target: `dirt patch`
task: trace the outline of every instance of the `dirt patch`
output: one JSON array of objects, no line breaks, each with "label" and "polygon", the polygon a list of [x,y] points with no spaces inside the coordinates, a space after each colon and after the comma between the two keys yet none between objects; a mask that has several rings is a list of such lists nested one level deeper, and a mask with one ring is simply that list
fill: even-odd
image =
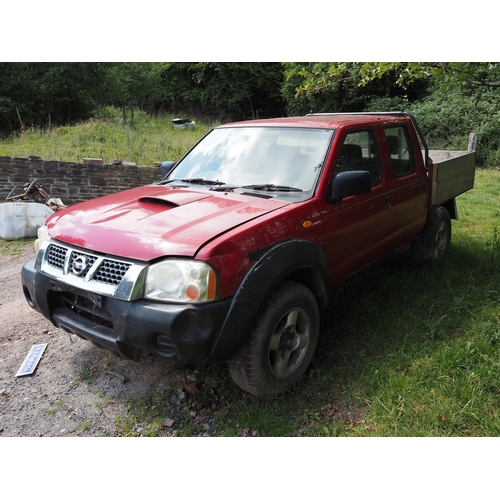
[{"label": "dirt patch", "polygon": [[[149,355],[140,363],[120,359],[84,340],[58,329],[29,307],[23,295],[20,276],[22,265],[35,254],[33,249],[27,248],[19,255],[0,258],[0,281],[2,289],[0,299],[0,436],[112,436],[121,435],[117,420],[126,415],[130,398],[144,398],[163,390],[168,395],[163,414],[164,435],[176,435],[176,424],[182,419],[191,419],[205,435],[213,434],[213,413],[217,406],[217,394],[206,382],[201,392],[195,366],[177,366]],[[33,375],[14,377],[33,344],[48,344],[42,359]],[[131,430],[140,436],[140,427]]]}]

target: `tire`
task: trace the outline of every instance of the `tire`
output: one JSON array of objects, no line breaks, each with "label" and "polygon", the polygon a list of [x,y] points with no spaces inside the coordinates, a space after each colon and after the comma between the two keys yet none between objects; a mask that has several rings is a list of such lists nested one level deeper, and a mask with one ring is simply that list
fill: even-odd
[{"label": "tire", "polygon": [[412,242],[410,249],[411,257],[412,261],[417,264],[426,263],[437,264],[445,258],[449,250],[451,239],[451,219],[448,211],[443,207],[439,206],[429,212],[426,223],[422,232],[418,239]]},{"label": "tire", "polygon": [[314,354],[319,334],[319,310],[314,296],[308,288],[296,282],[284,281],[273,290],[264,302],[241,349],[228,363],[230,373],[233,380],[240,388],[258,397],[274,396],[285,392],[300,379],[308,367]]}]

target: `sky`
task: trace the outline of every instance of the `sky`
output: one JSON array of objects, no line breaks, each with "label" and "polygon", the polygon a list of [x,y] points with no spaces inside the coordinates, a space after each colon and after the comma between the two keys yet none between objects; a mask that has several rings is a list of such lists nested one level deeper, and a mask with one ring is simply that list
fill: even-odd
[{"label": "sky", "polygon": [[459,4],[422,0],[413,5],[394,0],[338,2],[319,0],[313,3],[254,0],[250,3],[225,0],[163,2],[143,0],[139,3],[121,4],[107,0],[90,0],[72,3],[55,0],[38,1],[26,0],[22,2],[10,2],[2,7],[2,27],[0,31],[0,61],[219,61],[493,61],[498,60],[496,15],[489,15],[495,3],[478,0],[462,9]]}]

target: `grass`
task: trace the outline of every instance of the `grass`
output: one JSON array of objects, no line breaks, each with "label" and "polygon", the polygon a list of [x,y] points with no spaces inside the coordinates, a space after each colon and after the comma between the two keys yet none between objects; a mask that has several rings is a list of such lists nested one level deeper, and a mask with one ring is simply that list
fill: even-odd
[{"label": "grass", "polygon": [[184,130],[174,129],[171,122],[173,116],[150,117],[144,112],[136,111],[134,117],[134,127],[124,122],[121,112],[113,108],[107,108],[102,114],[102,119],[85,122],[75,126],[58,127],[50,130],[28,129],[22,134],[0,142],[0,156],[24,157],[37,156],[45,159],[81,163],[84,158],[102,158],[105,163],[117,158],[143,166],[153,166],[157,162],[168,160],[177,160],[206,133],[210,130],[212,126],[196,123],[194,130]]},{"label": "grass", "polygon": [[54,415],[61,407],[64,403],[62,400],[59,400],[56,404],[56,406],[49,409],[44,412],[48,415]]},{"label": "grass", "polygon": [[6,256],[11,255],[13,256],[18,255],[28,246],[34,244],[35,238],[27,238],[19,240],[5,240],[0,237],[0,256]]},{"label": "grass", "polygon": [[78,424],[77,429],[77,430],[81,431],[85,431],[91,428],[94,424],[91,422],[82,422]]},{"label": "grass", "polygon": [[[500,323],[500,251],[497,235],[500,171],[478,171],[478,181],[474,190],[462,196],[458,201],[460,219],[455,223],[452,248],[447,262],[437,268],[411,268],[406,263],[407,251],[400,252],[348,284],[345,295],[338,300],[338,314],[333,307],[329,315],[335,325],[343,325],[343,331],[323,340],[327,354],[320,355],[316,362],[318,371],[334,364],[332,380],[341,383],[362,411],[362,422],[345,430],[347,435],[420,436],[499,435],[500,357],[499,343]],[[344,359],[339,360],[339,352],[344,352]]]},{"label": "grass", "polygon": [[[500,429],[500,169],[477,170],[475,189],[457,198],[459,220],[453,222],[452,246],[446,261],[436,268],[410,266],[407,249],[403,249],[352,280],[333,296],[331,303],[321,314],[321,337],[311,367],[301,381],[286,394],[266,400],[256,399],[233,385],[225,366],[200,366],[197,374],[203,384],[199,396],[187,396],[174,426],[178,436],[192,436],[204,433],[202,424],[189,416],[196,400],[210,392],[212,399],[207,403],[217,436],[499,436]],[[164,132],[155,120],[149,125],[138,116],[134,131],[111,117],[102,127],[115,127],[114,136],[103,133],[100,144],[111,147],[112,137],[142,136],[130,140],[134,148],[154,151],[143,157],[145,163],[179,157],[189,146],[172,144],[177,140],[194,142],[196,136],[186,131],[173,131],[168,120],[163,123]],[[162,421],[168,414],[173,394],[168,391],[152,392],[148,398],[126,401],[127,411],[116,423],[120,436],[169,436],[169,429],[162,426]],[[0,239],[0,255],[19,253],[25,245],[32,245],[32,241],[6,242]],[[107,154],[136,162],[122,144]],[[61,143],[74,141],[83,143],[69,130],[57,132]],[[99,135],[96,124],[82,124],[80,130],[88,130],[88,139]],[[52,156],[33,145],[22,155]],[[20,155],[19,151],[1,142],[0,154]],[[100,156],[100,151],[81,150],[76,154],[84,156]],[[85,367],[81,379],[92,379],[92,373]],[[52,144],[58,139],[43,140],[43,134],[32,132],[41,135],[40,143]],[[62,160],[77,161],[61,152]],[[154,139],[145,132],[155,130]]]}]

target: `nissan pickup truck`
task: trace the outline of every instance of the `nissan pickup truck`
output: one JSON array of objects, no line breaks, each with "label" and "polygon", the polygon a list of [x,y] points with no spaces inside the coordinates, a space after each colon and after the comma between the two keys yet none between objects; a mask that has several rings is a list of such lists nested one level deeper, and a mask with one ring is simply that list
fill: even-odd
[{"label": "nissan pickup truck", "polygon": [[261,398],[285,392],[304,374],[314,354],[320,331],[320,308],[326,307],[331,291],[361,271],[408,244],[412,260],[436,264],[446,256],[450,245],[452,218],[457,218],[456,197],[473,187],[476,158],[474,140],[469,143],[469,151],[429,151],[414,116],[403,112],[350,114],[318,114],[217,125],[177,162],[165,162],[165,176],[159,182],[73,205],[52,215],[38,233],[36,258],[27,262],[22,269],[22,285],[28,304],[61,329],[87,340],[125,359],[138,360],[146,353],[181,363],[227,363],[233,381],[244,390]]}]

